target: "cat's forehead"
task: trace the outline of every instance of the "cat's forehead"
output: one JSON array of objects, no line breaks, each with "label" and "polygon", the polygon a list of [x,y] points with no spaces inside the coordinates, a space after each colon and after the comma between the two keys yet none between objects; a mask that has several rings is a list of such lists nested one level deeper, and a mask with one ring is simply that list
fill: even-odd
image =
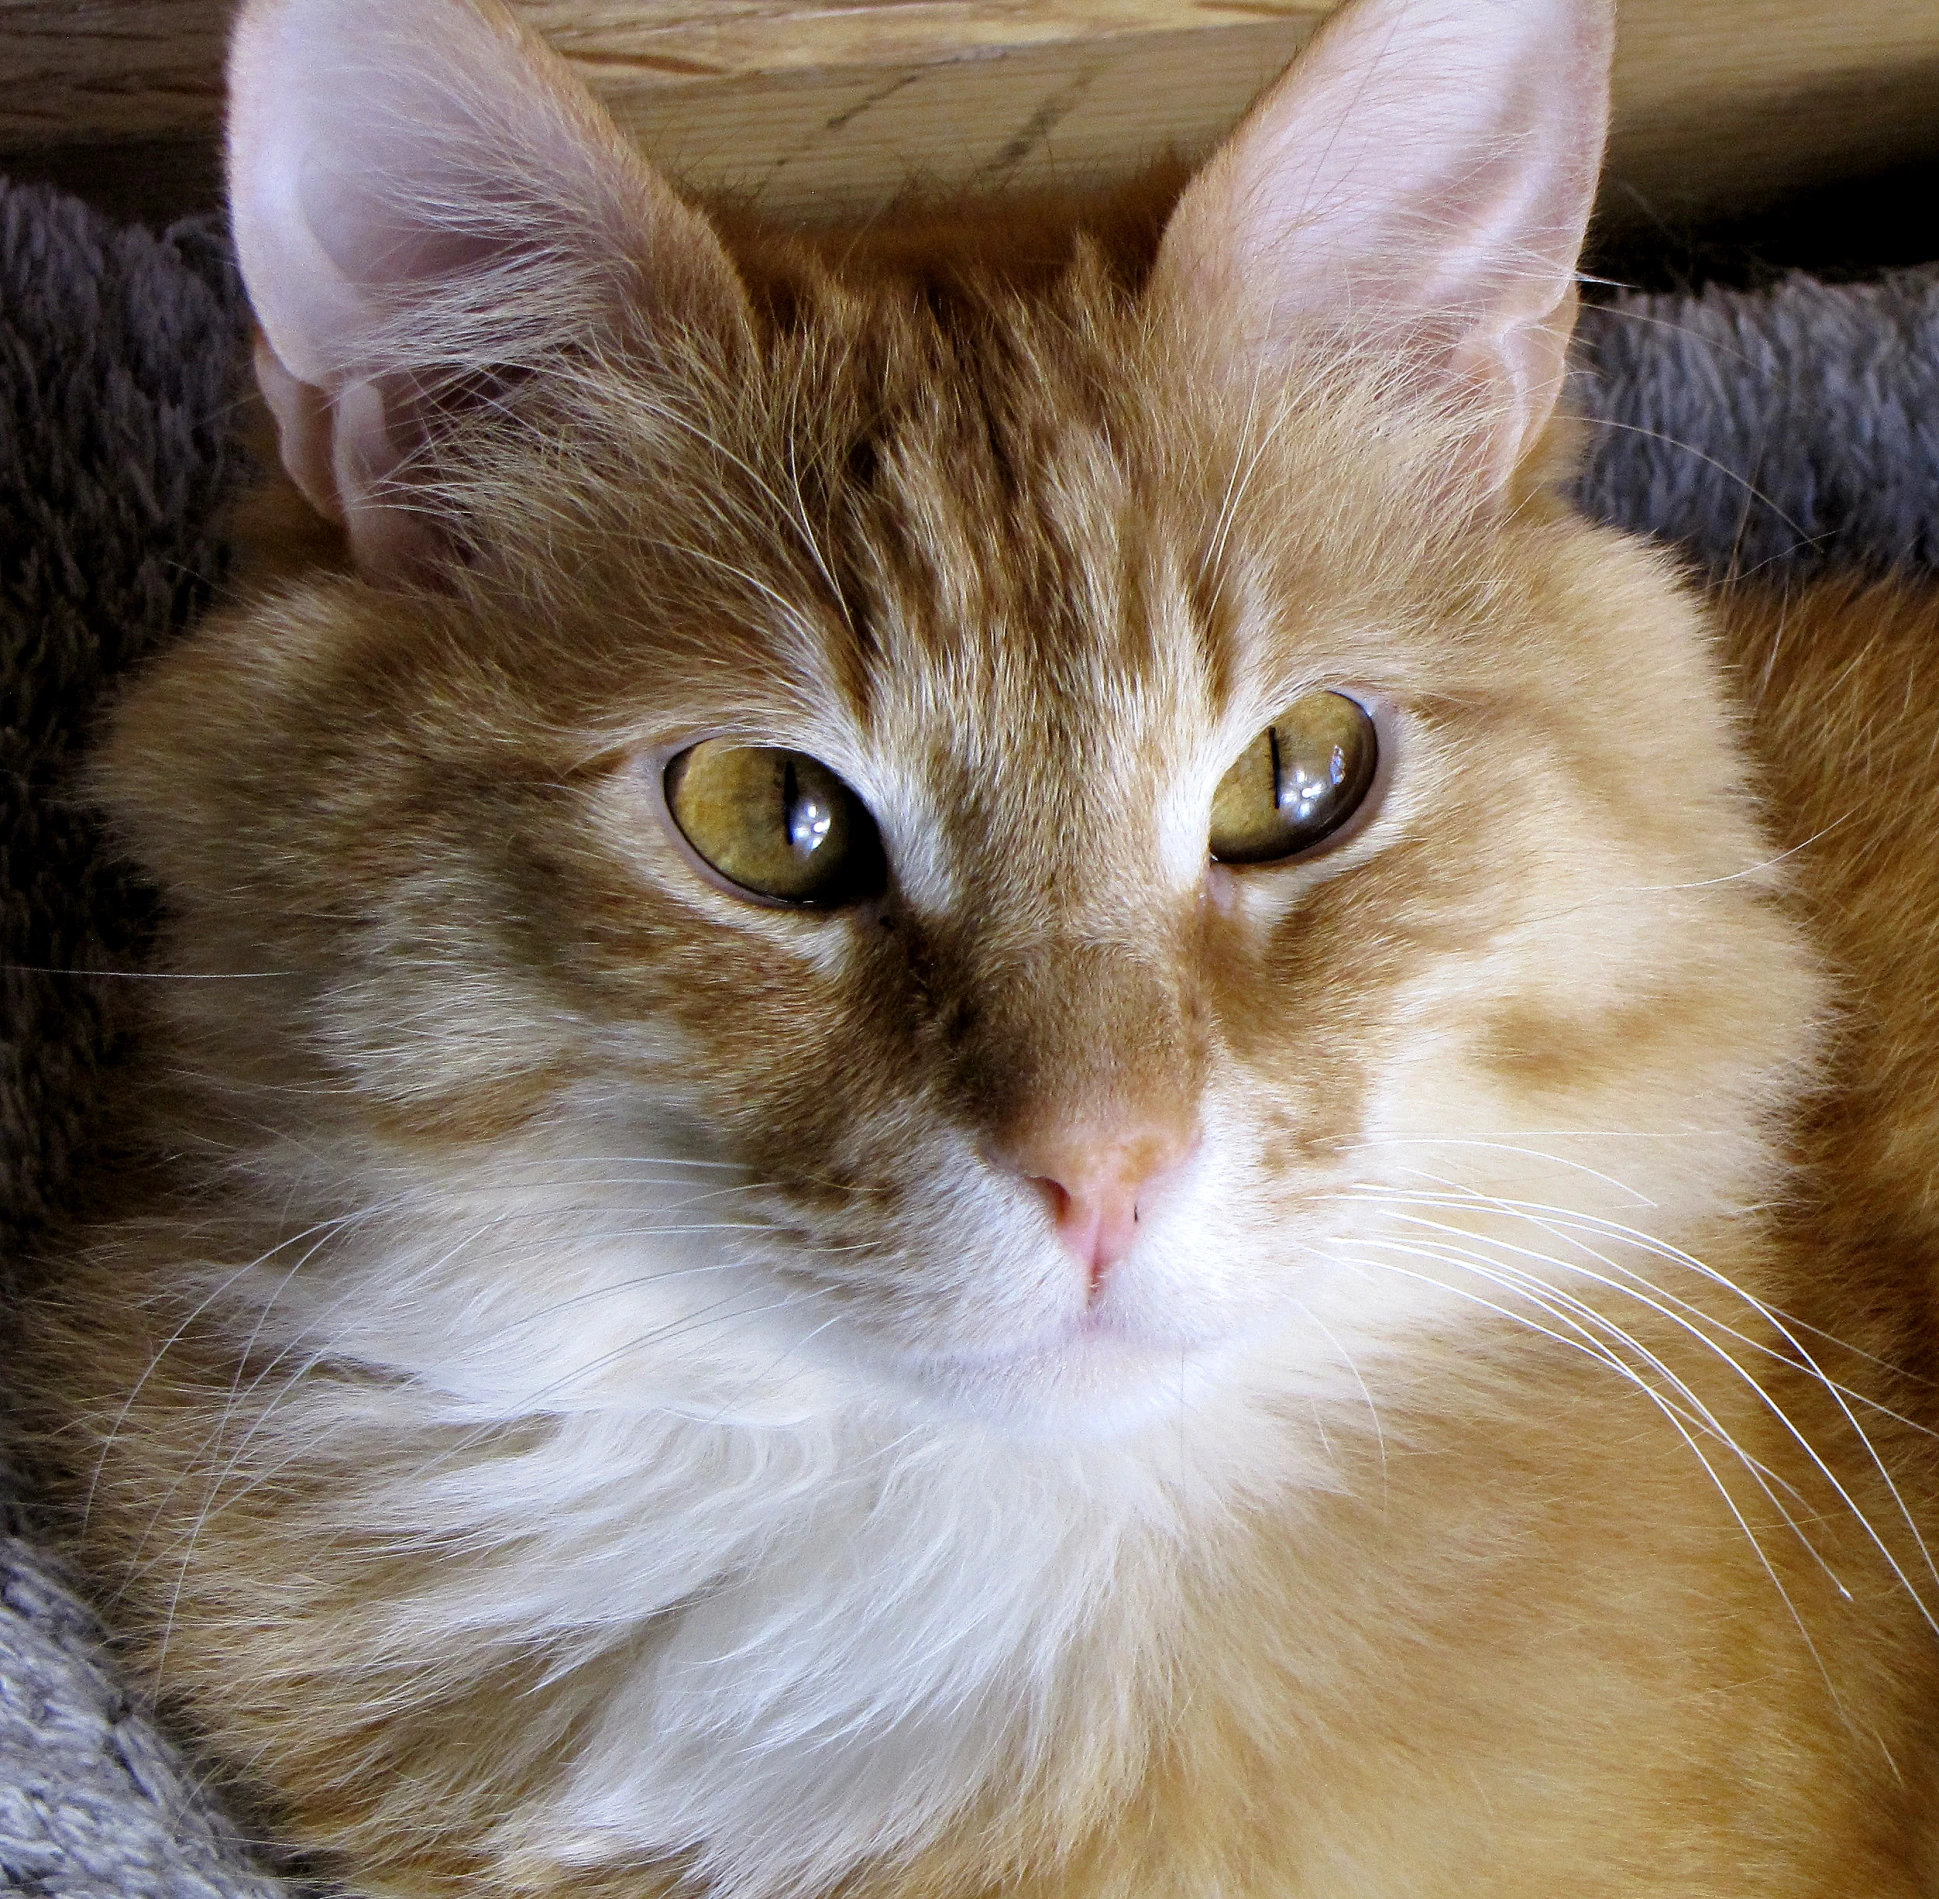
[{"label": "cat's forehead", "polygon": [[859,784],[969,807],[1004,796],[1024,773],[1047,810],[1061,797],[1151,798],[1155,787],[1223,765],[1281,707],[1315,686],[1384,686],[1420,652],[1421,588],[1445,590],[1446,553],[1417,504],[1419,442],[1375,415],[1326,363],[1235,402],[1186,374],[1134,309],[1096,292],[923,299],[878,284],[870,298],[828,295],[729,377],[674,389],[626,364],[577,381],[524,439],[550,442],[544,488],[521,463],[493,487],[490,535],[501,598],[490,613],[523,655],[535,621],[550,629],[532,675],[549,696],[556,688],[543,654],[557,655],[608,720],[665,744],[717,732],[810,750]]},{"label": "cat's forehead", "polygon": [[[906,301],[880,289],[868,322],[823,320],[773,347],[744,451],[781,517],[736,553],[774,576],[751,626],[760,660],[803,678],[811,703],[837,698],[860,731],[975,763],[1023,749],[1044,760],[1081,748],[1095,771],[1100,735],[1127,754],[1161,744],[1309,662],[1325,667],[1338,657],[1298,649],[1331,587],[1308,581],[1287,598],[1255,533],[1258,444],[1165,371],[1136,315],[1099,306],[1096,296]],[[1338,488],[1327,499],[1334,518],[1345,513]]]}]

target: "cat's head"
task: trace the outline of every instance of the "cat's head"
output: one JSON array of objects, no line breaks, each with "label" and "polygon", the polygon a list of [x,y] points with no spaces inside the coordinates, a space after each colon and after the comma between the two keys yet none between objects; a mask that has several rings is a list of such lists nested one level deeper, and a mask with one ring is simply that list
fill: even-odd
[{"label": "cat's head", "polygon": [[1779,914],[1698,614],[1651,556],[1574,521],[1542,485],[1605,115],[1610,9],[1600,0],[1358,0],[1194,179],[1150,248],[1077,238],[1049,257],[723,237],[633,153],[560,65],[500,14],[457,0],[256,0],[234,58],[233,203],[286,469],[348,553],[202,632],[134,695],[112,749],[112,797],[172,896],[179,966],[249,980],[177,986],[193,1051],[304,1218],[360,1209],[362,1235],[303,1257],[342,1351],[463,1383],[494,1402],[755,1405],[753,1391],[925,1403],[1085,1430],[1208,1393],[1333,1391],[1429,1338],[1467,1335],[1637,1231],[1680,1244],[1756,1188],[1805,1052],[1813,979]]}]

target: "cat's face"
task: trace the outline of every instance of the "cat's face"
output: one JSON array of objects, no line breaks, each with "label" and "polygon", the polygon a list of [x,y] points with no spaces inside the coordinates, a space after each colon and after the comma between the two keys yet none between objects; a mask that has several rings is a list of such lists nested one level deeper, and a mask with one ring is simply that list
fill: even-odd
[{"label": "cat's face", "polygon": [[[529,395],[540,454],[495,447],[466,504],[474,548],[453,584],[412,594],[329,580],[219,632],[150,690],[139,769],[202,834],[158,849],[184,884],[247,892],[234,957],[305,976],[249,990],[248,1028],[324,1105],[371,1199],[399,1167],[462,1247],[409,1300],[463,1334],[481,1300],[527,1352],[609,1396],[660,1392],[669,1337],[750,1377],[774,1361],[896,1395],[1077,1425],[1139,1415],[1205,1378],[1323,1379],[1433,1301],[1423,1284],[1490,1211],[1434,1204],[1445,1188],[1648,1223],[1670,1239],[1750,1179],[1774,1059],[1786,1057],[1800,980],[1765,898],[1712,683],[1685,608],[1647,562],[1533,506],[1519,519],[1441,495],[1430,420],[1400,431],[1333,364],[1262,427],[1126,310],[1092,309],[1090,339],[1011,311],[1012,333],[937,370],[938,318],[894,301],[836,338],[810,313],[714,404],[622,362],[573,396]],[[678,760],[704,741],[817,760],[853,794],[861,879],[824,904],[777,901],[715,872],[681,829]],[[1316,846],[1256,864],[1213,860],[1216,794],[1261,731],[1327,692],[1360,709],[1379,763],[1361,799]],[[1074,1243],[1031,1156],[1082,1141],[1146,1140],[1134,1230],[1104,1262]],[[698,842],[730,862],[727,814],[688,803]],[[745,829],[775,820],[748,792]]]},{"label": "cat's face", "polygon": [[[1258,359],[1217,195],[1258,196],[1213,168],[1141,289],[1080,258],[1050,289],[916,291],[893,273],[795,263],[785,292],[746,301],[716,251],[684,253],[681,342],[632,316],[536,361],[461,420],[437,475],[442,544],[401,553],[376,454],[409,431],[396,413],[345,449],[361,401],[408,408],[408,379],[365,365],[333,399],[337,440],[305,449],[302,375],[268,359],[291,467],[348,525],[369,579],[323,578],[227,623],[158,674],[122,725],[115,793],[186,918],[177,951],[190,965],[285,972],[184,1007],[334,1198],[351,1182],[384,1248],[323,1250],[307,1268],[346,1348],[502,1393],[512,1384],[598,1402],[785,1406],[811,1390],[1078,1431],[1113,1430],[1209,1391],[1305,1395],[1498,1306],[1532,1248],[1558,1274],[1633,1226],[1675,1243],[1754,1185],[1802,1049],[1811,985],[1772,899],[1700,631],[1657,567],[1509,485],[1554,399],[1541,365],[1568,268],[1523,330],[1493,316],[1486,378],[1465,335],[1449,356],[1483,401],[1322,321]],[[1255,794],[1321,709],[1319,820]],[[808,860],[824,819],[837,828],[828,883]],[[1280,822],[1288,849],[1220,842]]]}]

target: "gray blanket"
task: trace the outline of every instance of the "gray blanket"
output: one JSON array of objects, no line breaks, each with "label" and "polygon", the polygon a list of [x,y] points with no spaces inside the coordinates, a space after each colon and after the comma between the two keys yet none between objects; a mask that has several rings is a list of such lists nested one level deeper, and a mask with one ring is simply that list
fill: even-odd
[{"label": "gray blanket", "polygon": [[[219,232],[200,221],[155,234],[114,228],[73,200],[0,182],[0,998],[0,1259],[29,1257],[122,1046],[119,970],[138,963],[149,911],[139,884],[111,862],[69,785],[74,762],[117,673],[183,629],[221,583],[221,508],[245,472],[231,439],[244,315]],[[1673,542],[1702,573],[1802,578],[1831,566],[1928,571],[1939,565],[1939,267],[1838,289],[1795,278],[1767,292],[1620,297],[1585,314],[1575,405],[1593,426],[1578,499],[1589,514]],[[32,1502],[12,1488],[0,1544],[0,1889],[58,1899],[293,1899],[303,1888],[267,1842],[251,1848],[122,1680],[90,1610],[33,1536]]]}]

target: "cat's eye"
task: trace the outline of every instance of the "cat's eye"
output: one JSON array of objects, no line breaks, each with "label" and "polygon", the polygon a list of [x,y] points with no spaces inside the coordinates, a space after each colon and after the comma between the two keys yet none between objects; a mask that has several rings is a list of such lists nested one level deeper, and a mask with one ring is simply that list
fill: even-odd
[{"label": "cat's eye", "polygon": [[1276,861],[1307,851],[1341,828],[1363,804],[1374,782],[1378,758],[1375,723],[1363,706],[1345,694],[1321,689],[1302,697],[1254,739],[1221,780],[1213,799],[1209,854],[1220,863],[1247,865]]},{"label": "cat's eye", "polygon": [[857,795],[827,765],[799,751],[720,740],[703,741],[673,758],[664,777],[667,806],[687,843],[722,879],[751,894],[785,904],[832,908],[878,894],[886,880],[886,864],[877,826]]}]

